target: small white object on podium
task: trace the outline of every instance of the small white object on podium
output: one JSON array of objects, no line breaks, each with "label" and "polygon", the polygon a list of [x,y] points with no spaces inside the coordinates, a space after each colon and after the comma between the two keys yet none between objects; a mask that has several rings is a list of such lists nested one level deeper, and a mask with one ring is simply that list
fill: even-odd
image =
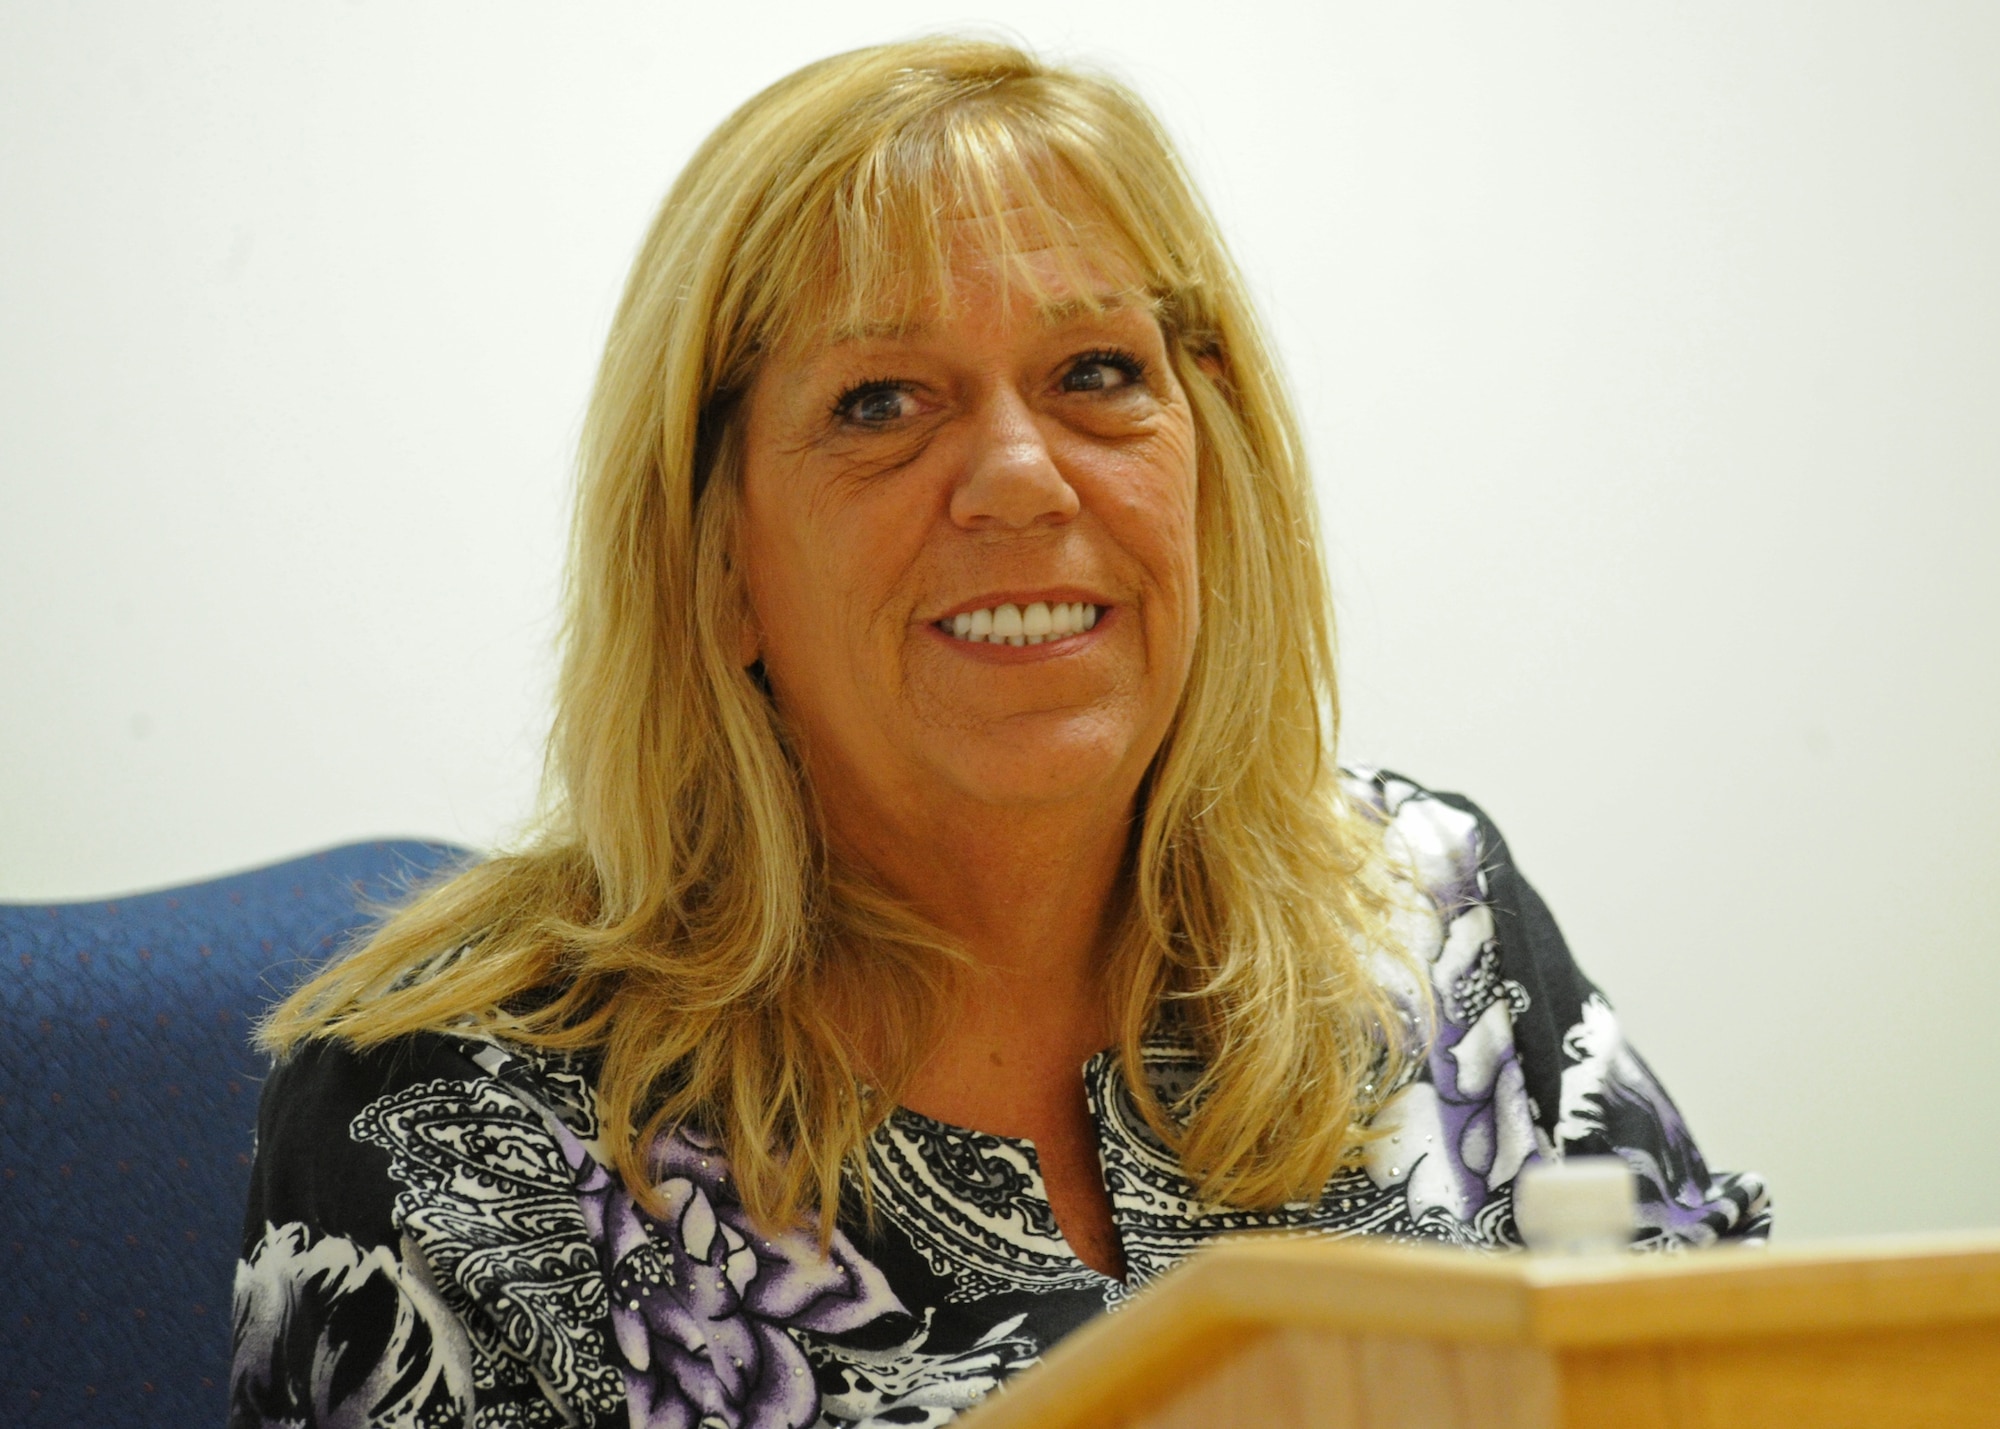
[{"label": "small white object on podium", "polygon": [[1631,1169],[1617,1156],[1588,1156],[1531,1164],[1515,1182],[1514,1209],[1517,1226],[1530,1251],[1542,1254],[1588,1254],[1621,1252],[1629,1248],[1633,1238],[1637,1207],[1636,1187]]}]

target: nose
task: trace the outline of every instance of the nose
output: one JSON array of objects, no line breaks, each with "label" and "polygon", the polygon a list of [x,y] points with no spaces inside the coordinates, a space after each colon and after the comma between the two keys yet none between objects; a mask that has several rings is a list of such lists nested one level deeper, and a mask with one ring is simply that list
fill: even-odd
[{"label": "nose", "polygon": [[982,405],[974,429],[963,477],[951,496],[950,511],[954,523],[965,529],[1020,530],[1043,524],[1060,524],[1073,518],[1079,509],[1079,497],[1062,474],[1031,411],[1017,392],[999,391]]}]

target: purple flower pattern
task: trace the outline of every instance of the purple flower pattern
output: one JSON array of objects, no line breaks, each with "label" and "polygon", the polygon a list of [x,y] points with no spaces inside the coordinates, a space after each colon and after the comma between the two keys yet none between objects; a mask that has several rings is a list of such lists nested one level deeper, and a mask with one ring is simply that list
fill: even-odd
[{"label": "purple flower pattern", "polygon": [[794,1331],[834,1334],[861,1328],[888,1314],[908,1314],[883,1275],[838,1231],[825,1254],[808,1232],[759,1235],[730,1186],[727,1165],[716,1143],[685,1127],[663,1134],[655,1144],[653,1162],[665,1213],[657,1216],[642,1207],[571,1129],[556,1120],[556,1136],[577,1178],[578,1195],[610,1289],[612,1327],[633,1429],[687,1429],[714,1423],[744,1429],[802,1429],[819,1418],[820,1399],[811,1364]]}]

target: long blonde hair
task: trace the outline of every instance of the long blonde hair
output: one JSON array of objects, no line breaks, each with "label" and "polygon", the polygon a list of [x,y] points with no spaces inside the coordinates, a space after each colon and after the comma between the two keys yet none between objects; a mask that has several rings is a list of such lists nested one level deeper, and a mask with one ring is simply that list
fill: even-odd
[{"label": "long blonde hair", "polygon": [[[1310,485],[1288,400],[1240,279],[1170,142],[1143,102],[1113,80],[1047,65],[1004,44],[944,37],[861,50],[807,66],[750,100],[711,134],[672,187],[635,264],[608,340],[582,441],[564,646],[541,829],[521,851],[491,859],[424,893],[272,1012],[262,1038],[278,1054],[313,1036],[371,1045],[420,1030],[465,1029],[596,1059],[605,1140],[634,1193],[649,1194],[647,1150],[663,1126],[696,1123],[721,1138],[746,1208],[767,1226],[814,1214],[827,1234],[843,1174],[925,1055],[961,957],[939,934],[828,853],[766,690],[739,664],[734,633],[744,594],[730,558],[738,503],[739,399],[764,353],[857,316],[878,315],[886,294],[936,302],[950,285],[946,218],[969,219],[1005,271],[1019,245],[1048,238],[1114,243],[1144,277],[1197,421],[1200,631],[1187,689],[1145,784],[1107,974],[1125,1073],[1142,1110],[1209,1198],[1257,1207],[1311,1195],[1356,1154],[1378,1096],[1409,1063],[1407,1023],[1379,977],[1382,884],[1373,827],[1342,798],[1331,758],[1337,721],[1330,607]],[[1172,1106],[1161,1105],[1143,1073],[1141,1044],[1166,1029],[1204,1055],[1205,1078]],[[831,1009],[861,1007],[871,1017],[866,1067]]]}]

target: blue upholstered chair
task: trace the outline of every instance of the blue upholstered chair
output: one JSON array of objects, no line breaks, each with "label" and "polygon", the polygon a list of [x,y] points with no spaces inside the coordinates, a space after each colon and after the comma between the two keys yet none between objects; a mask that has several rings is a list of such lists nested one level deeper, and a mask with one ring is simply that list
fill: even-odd
[{"label": "blue upholstered chair", "polygon": [[225,1417],[231,1293],[263,1061],[247,1040],[254,1018],[369,918],[368,911],[465,853],[440,844],[384,842],[348,846],[214,881],[111,901],[42,906],[0,905],[0,1426],[74,1426],[78,1429],[220,1425]]}]

